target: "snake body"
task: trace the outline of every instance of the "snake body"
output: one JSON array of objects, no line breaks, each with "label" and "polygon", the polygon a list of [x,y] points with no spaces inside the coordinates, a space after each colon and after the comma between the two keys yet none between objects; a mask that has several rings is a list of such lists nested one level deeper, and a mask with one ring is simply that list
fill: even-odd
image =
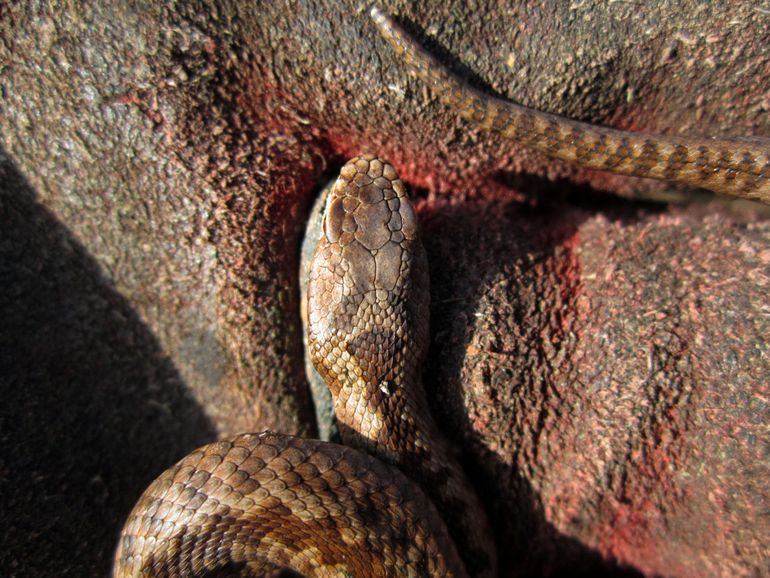
[{"label": "snake body", "polygon": [[419,488],[395,468],[347,447],[267,432],[260,434],[247,434],[199,448],[165,472],[148,487],[132,511],[121,533],[113,574],[116,578],[143,576],[196,577],[223,569],[258,576],[286,567],[309,577],[426,576],[465,576],[462,563],[436,509]]},{"label": "snake body", "polygon": [[163,473],[150,485],[131,512],[120,536],[113,576],[191,576],[233,566],[257,576],[285,566],[307,576],[334,577],[406,576],[433,577],[492,576],[496,565],[494,544],[483,509],[462,471],[452,446],[443,438],[430,414],[419,375],[428,344],[429,295],[426,254],[419,238],[417,218],[404,188],[391,164],[372,156],[361,156],[345,164],[329,195],[321,235],[312,263],[308,288],[309,346],[314,364],[331,389],[344,446],[272,433],[248,434],[200,448]]},{"label": "snake body", "polygon": [[619,174],[659,179],[707,189],[720,193],[770,203],[770,139],[761,137],[714,138],[632,133],[576,121],[526,107],[488,95],[468,85],[428,52],[391,17],[375,7],[369,12],[382,35],[409,67],[412,73],[426,83],[439,98],[462,117],[476,123],[483,129],[497,133],[553,157],[587,168],[603,170]]},{"label": "snake body", "polygon": [[431,417],[424,391],[419,385],[421,368],[429,340],[429,287],[427,258],[418,234],[418,223],[404,187],[392,166],[378,158],[367,156],[352,160],[343,169],[328,198],[323,234],[312,263],[308,289],[309,342],[311,359],[331,390],[342,441],[401,468],[410,478],[420,481],[443,515],[472,576],[487,576],[494,566],[493,541],[480,505],[455,456]]}]

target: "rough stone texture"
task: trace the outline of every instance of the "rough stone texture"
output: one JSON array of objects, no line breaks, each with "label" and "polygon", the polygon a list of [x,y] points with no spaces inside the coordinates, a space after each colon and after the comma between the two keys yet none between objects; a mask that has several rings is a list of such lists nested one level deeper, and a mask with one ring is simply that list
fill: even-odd
[{"label": "rough stone texture", "polygon": [[503,566],[525,574],[595,572],[598,556],[615,559],[649,575],[692,576],[757,575],[766,564],[768,525],[762,514],[770,499],[764,480],[770,472],[767,462],[767,377],[769,373],[767,291],[770,284],[770,228],[766,223],[733,228],[724,218],[710,217],[702,223],[688,217],[647,214],[592,213],[563,207],[535,211],[486,201],[454,207],[439,203],[427,209],[426,225],[433,289],[433,350],[426,380],[437,411],[465,447],[473,448],[471,464],[503,535]]},{"label": "rough stone texture", "polygon": [[[626,216],[604,196],[573,209],[565,199],[587,197],[576,181],[623,193],[655,185],[575,171],[470,128],[432,100],[376,36],[363,4],[351,2],[186,2],[173,6],[105,1],[96,3],[5,3],[0,6],[0,272],[0,521],[0,575],[103,575],[107,570],[118,530],[132,503],[153,476],[196,445],[229,433],[266,429],[309,435],[316,430],[302,371],[296,273],[304,217],[320,180],[330,176],[347,157],[369,149],[389,158],[405,181],[427,198],[422,207],[435,280],[430,388],[448,432],[465,444],[501,534],[506,576],[517,568],[533,576],[604,567],[607,558],[652,575],[756,575],[768,546],[766,454],[768,228],[723,217],[700,221],[708,206],[689,214]],[[482,88],[549,111],[637,130],[770,135],[768,7],[756,2],[552,2],[422,3],[411,12],[401,3],[388,5],[429,47]],[[546,197],[555,204],[540,216],[538,208]]]}]

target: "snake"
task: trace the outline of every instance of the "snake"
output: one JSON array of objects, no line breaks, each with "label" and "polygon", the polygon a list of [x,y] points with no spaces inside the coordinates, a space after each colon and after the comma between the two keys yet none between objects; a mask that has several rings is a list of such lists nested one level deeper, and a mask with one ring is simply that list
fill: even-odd
[{"label": "snake", "polygon": [[305,576],[332,577],[408,576],[421,577],[493,577],[496,569],[495,542],[483,507],[461,465],[457,447],[443,436],[431,414],[420,374],[429,343],[429,285],[427,257],[419,235],[419,221],[405,187],[391,164],[373,155],[363,155],[346,162],[327,197],[320,237],[311,263],[307,293],[309,356],[331,391],[342,444],[302,439],[274,432],[245,434],[201,447],[161,474],[145,491],[129,515],[121,533],[113,569],[114,577],[202,575],[225,568],[261,575],[286,567]]},{"label": "snake", "polygon": [[[320,237],[311,264],[307,290],[308,354],[331,391],[342,444],[303,439],[271,431],[243,434],[198,448],[161,474],[143,493],[123,525],[114,561],[113,576],[194,576],[223,571],[254,575],[272,575],[284,568],[312,577],[493,577],[496,571],[496,545],[484,508],[461,466],[458,448],[443,435],[431,414],[420,374],[429,343],[429,286],[427,257],[419,236],[419,221],[405,187],[390,163],[367,153],[345,163],[327,198]],[[371,17],[382,34],[409,67],[461,116],[548,154],[590,168],[663,179],[768,202],[768,140],[712,139],[636,134],[574,121],[488,96],[466,84],[421,47],[393,18],[373,7]]]},{"label": "snake", "polygon": [[494,132],[525,146],[580,167],[606,171],[618,174],[663,180],[740,198],[757,200],[770,205],[770,138],[759,136],[714,137],[635,133],[577,121],[524,106],[489,95],[472,87],[426,50],[393,18],[375,6],[369,12],[381,34],[408,68],[411,74],[425,83],[435,95],[459,116],[474,123],[485,131]]}]

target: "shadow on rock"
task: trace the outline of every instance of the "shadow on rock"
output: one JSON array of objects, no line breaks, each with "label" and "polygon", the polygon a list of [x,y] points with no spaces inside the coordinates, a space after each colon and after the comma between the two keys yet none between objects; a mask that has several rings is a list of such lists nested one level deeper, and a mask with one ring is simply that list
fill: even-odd
[{"label": "shadow on rock", "polygon": [[106,575],[110,568],[119,530],[131,507],[152,479],[195,447],[215,439],[214,430],[147,326],[103,275],[94,260],[53,215],[36,201],[34,191],[0,150],[0,396],[0,439],[3,447],[0,456],[0,575]]},{"label": "shadow on rock", "polygon": [[[467,449],[463,465],[486,505],[498,537],[499,576],[577,576],[634,577],[642,575],[637,569],[618,565],[587,545],[553,527],[541,506],[541,499],[527,475],[519,471],[519,464],[538,462],[518,443],[538,438],[539,415],[558,402],[558,393],[549,390],[549,375],[562,359],[570,359],[569,317],[574,314],[574,297],[580,277],[579,262],[570,255],[573,240],[588,213],[559,207],[533,208],[514,203],[479,201],[454,205],[437,203],[424,212],[424,238],[431,265],[431,350],[424,381],[434,415],[449,438]],[[472,439],[473,432],[484,432],[485,439]]]}]

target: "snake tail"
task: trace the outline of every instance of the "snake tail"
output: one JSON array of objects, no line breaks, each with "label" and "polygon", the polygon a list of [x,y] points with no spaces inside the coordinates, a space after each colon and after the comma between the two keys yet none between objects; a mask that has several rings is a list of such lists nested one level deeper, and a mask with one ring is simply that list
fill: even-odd
[{"label": "snake tail", "polygon": [[426,83],[439,98],[464,119],[474,122],[483,129],[497,133],[552,157],[586,168],[603,170],[618,174],[658,179],[706,189],[723,194],[770,203],[770,139],[762,137],[701,137],[635,133],[585,123],[529,108],[484,93],[470,86],[429,53],[390,16],[374,6],[370,14],[379,31],[414,75]]}]

